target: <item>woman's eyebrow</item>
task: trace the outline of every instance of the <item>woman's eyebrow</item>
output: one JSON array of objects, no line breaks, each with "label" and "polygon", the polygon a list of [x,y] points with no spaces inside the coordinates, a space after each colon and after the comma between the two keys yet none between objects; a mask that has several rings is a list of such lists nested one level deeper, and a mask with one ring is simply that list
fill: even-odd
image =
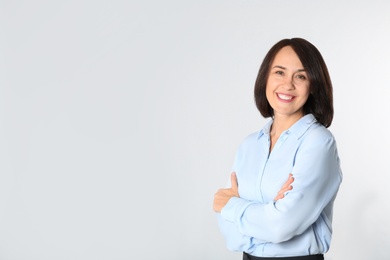
[{"label": "woman's eyebrow", "polygon": [[284,69],[285,71],[286,68],[282,66],[278,65],[274,65],[276,66],[272,67],[272,69],[277,68]]},{"label": "woman's eyebrow", "polygon": [[[278,65],[274,65],[276,66],[272,67],[272,69],[277,68],[285,70],[288,68]],[[300,69],[296,70],[296,72],[306,72],[306,70],[304,69]]]}]

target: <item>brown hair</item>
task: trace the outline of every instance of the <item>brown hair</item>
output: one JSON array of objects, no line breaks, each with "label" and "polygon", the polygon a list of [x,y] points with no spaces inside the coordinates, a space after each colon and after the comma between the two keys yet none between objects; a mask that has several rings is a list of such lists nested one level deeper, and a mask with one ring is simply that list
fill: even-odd
[{"label": "brown hair", "polygon": [[304,115],[312,113],[318,122],[327,127],[331,125],[333,118],[334,111],[333,106],[333,93],[331,79],[327,67],[321,54],[315,46],[306,40],[301,38],[293,38],[291,39],[284,39],[276,43],[267,53],[260,67],[258,75],[255,83],[254,94],[256,105],[262,116],[266,118],[274,116],[274,112],[266,97],[266,87],[271,65],[277,53],[284,47],[291,46],[299,58],[304,68],[307,73],[310,84],[310,95],[303,108]]}]

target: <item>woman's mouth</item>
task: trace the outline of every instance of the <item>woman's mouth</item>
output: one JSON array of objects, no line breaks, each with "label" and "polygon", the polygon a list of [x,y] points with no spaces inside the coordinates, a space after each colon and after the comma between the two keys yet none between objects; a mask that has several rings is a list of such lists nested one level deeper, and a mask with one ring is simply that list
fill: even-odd
[{"label": "woman's mouth", "polygon": [[278,98],[284,101],[291,101],[294,97],[295,96],[283,94],[279,93],[277,93]]}]

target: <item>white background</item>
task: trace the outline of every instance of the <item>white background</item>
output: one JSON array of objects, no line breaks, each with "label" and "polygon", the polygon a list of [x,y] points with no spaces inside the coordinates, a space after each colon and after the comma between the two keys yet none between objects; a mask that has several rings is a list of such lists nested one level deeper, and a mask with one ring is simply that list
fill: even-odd
[{"label": "white background", "polygon": [[388,198],[389,119],[390,1],[315,1],[311,0],[241,1],[98,1],[94,0],[70,1],[10,1],[0,0],[0,260],[24,260],[177,259],[202,260],[241,259],[241,254],[227,251],[211,207],[214,192],[226,184],[237,146],[245,136],[260,129],[267,120],[261,117],[253,102],[253,85],[263,57],[272,45],[283,38],[302,37],[316,45],[326,60],[334,85],[335,118],[330,129],[337,138],[344,178],[335,206],[333,243],[326,260],[388,260],[390,206]]}]

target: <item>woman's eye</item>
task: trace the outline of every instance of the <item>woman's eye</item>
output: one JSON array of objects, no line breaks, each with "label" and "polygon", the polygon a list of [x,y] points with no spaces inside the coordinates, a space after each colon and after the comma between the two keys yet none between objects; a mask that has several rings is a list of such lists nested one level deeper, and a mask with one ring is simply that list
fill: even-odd
[{"label": "woman's eye", "polygon": [[298,75],[296,76],[298,79],[305,80],[306,78],[306,76],[304,75]]},{"label": "woman's eye", "polygon": [[275,73],[279,75],[283,75],[285,73],[282,71],[276,71]]}]

